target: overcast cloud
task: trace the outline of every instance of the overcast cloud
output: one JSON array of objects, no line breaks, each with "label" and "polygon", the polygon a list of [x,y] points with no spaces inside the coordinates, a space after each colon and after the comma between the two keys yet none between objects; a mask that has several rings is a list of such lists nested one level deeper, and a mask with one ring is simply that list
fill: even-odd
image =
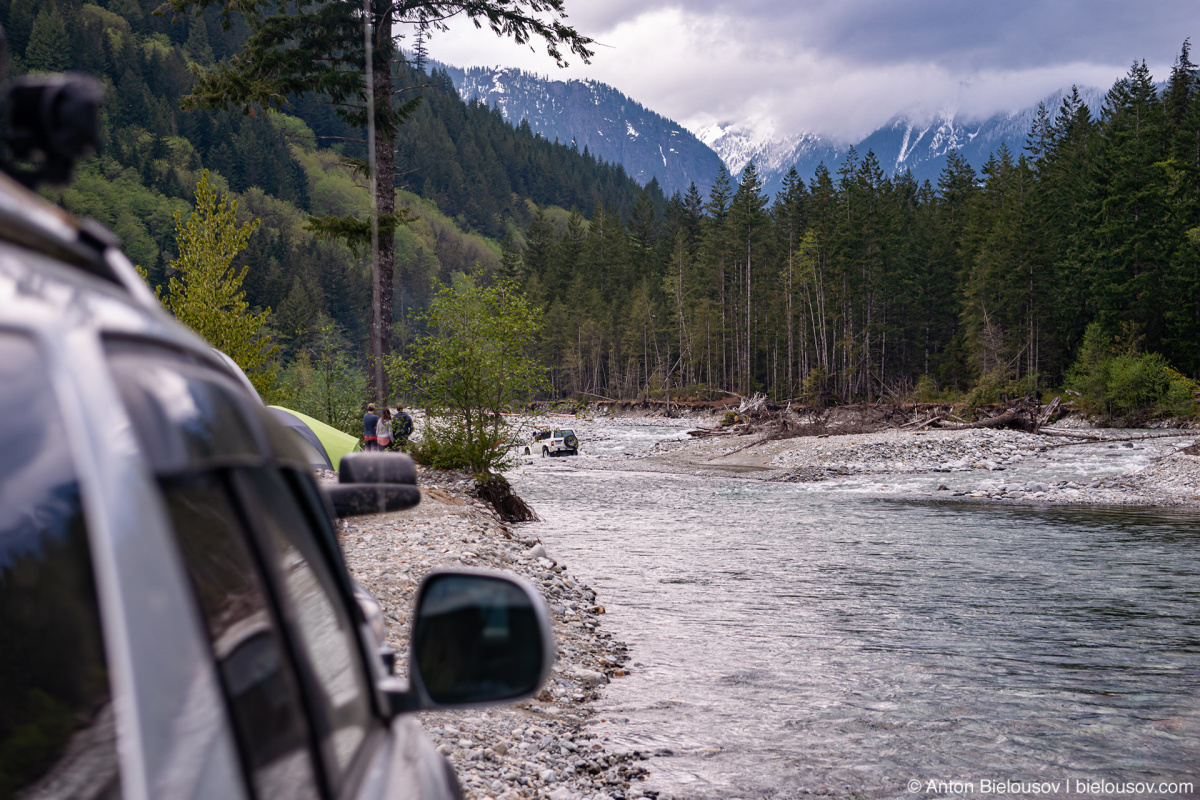
[{"label": "overcast cloud", "polygon": [[550,59],[460,21],[430,41],[430,56],[456,66],[515,66],[560,78],[589,78],[611,84],[644,105],[695,130],[712,123],[742,124],[780,136],[807,131],[840,140],[857,140],[900,113],[922,118],[947,109],[974,118],[1025,107],[1058,89],[1075,84],[1107,87],[1137,59],[1146,59],[1157,79],[1164,79],[1186,36],[1200,44],[1200,1],[1185,0],[1139,3],[1129,0],[1065,0],[1061,2],[933,0],[688,0],[566,0],[570,24],[599,42],[590,66],[574,61],[562,71]]}]

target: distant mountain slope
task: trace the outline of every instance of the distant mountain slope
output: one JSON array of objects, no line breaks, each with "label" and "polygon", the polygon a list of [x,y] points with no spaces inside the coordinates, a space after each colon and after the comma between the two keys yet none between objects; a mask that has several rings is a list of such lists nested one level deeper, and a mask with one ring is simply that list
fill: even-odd
[{"label": "distant mountain slope", "polygon": [[773,193],[779,190],[783,178],[794,164],[807,181],[818,164],[824,162],[828,165],[837,161],[845,152],[845,146],[839,149],[818,135],[802,133],[780,138],[755,133],[735,125],[711,125],[700,130],[698,136],[719,155],[732,175],[738,176],[749,162],[753,161],[760,178],[767,184],[767,190]]},{"label": "distant mountain slope", "polygon": [[[435,64],[445,70],[464,100],[478,99],[495,108],[514,126],[525,119],[533,131],[549,139],[572,142],[601,159],[623,165],[627,173],[644,185],[656,177],[666,194],[685,189],[692,181],[706,194],[721,162],[736,178],[752,159],[769,196],[781,191],[783,178],[793,166],[804,180],[810,180],[821,163],[835,173],[851,146],[809,132],[778,134],[774,131],[757,131],[737,123],[710,125],[693,134],[676,123],[644,107],[611,86],[593,81],[561,81],[510,68],[461,68]],[[872,151],[886,174],[896,176],[910,169],[917,181],[936,181],[950,152],[960,152],[977,171],[1003,143],[1016,155],[1022,151],[1036,112],[1036,105],[979,121],[946,111],[926,123],[899,116],[852,145],[860,157]],[[1105,91],[1094,88],[1080,88],[1081,97],[1098,115]],[[1063,90],[1043,100],[1052,113],[1056,112],[1068,90]]]},{"label": "distant mountain slope", "polygon": [[596,158],[623,165],[627,173],[644,186],[655,177],[666,194],[685,190],[692,181],[706,193],[721,163],[721,158],[687,129],[633,101],[613,87],[594,81],[558,81],[512,68],[458,68],[435,63],[436,68],[446,70],[463,100],[479,100],[500,110],[505,119],[514,125],[525,119],[534,132],[568,144],[573,140],[581,151],[586,148]]}]

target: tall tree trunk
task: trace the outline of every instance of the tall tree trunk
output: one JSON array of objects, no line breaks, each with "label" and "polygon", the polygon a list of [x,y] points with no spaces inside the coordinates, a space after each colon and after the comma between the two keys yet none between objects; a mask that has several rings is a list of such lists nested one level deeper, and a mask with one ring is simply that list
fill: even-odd
[{"label": "tall tree trunk", "polygon": [[[376,402],[385,405],[391,392],[385,365],[391,352],[391,340],[393,319],[394,229],[390,223],[379,226],[373,259],[371,333],[371,378]],[[374,158],[376,211],[381,219],[390,220],[395,210],[395,190],[394,129],[391,123],[392,97],[391,65],[388,48],[380,47],[379,32],[375,32],[372,65],[372,90],[376,114]]]},{"label": "tall tree trunk", "polygon": [[754,341],[750,324],[750,233],[749,229],[746,233],[746,349],[745,396],[750,397],[750,387],[754,381],[754,367],[751,362],[754,357],[751,353],[751,349],[754,348]]},{"label": "tall tree trunk", "polygon": [[786,301],[787,327],[787,364],[786,371],[787,389],[786,394],[789,399],[793,393],[792,367],[793,363],[793,294],[792,287],[794,271],[792,241],[792,235],[789,231],[789,244]]},{"label": "tall tree trunk", "polygon": [[[391,224],[382,226],[379,232],[376,261],[378,270],[380,291],[379,350],[381,360],[385,365],[391,353],[393,317],[395,248],[394,243],[394,228]],[[377,183],[376,198],[379,214],[389,220],[395,211],[395,147],[393,134],[376,137],[376,162],[380,179]],[[391,63],[385,61],[382,69],[377,68],[374,73],[374,82],[376,105],[390,117],[392,107]],[[379,388],[379,393],[385,402],[391,393],[386,370],[382,373],[382,384]]]}]

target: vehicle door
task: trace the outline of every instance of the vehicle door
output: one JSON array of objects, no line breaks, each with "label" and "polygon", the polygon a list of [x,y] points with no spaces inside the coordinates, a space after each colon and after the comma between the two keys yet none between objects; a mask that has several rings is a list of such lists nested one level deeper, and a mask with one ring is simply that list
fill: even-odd
[{"label": "vehicle door", "polygon": [[288,433],[271,430],[272,420],[222,373],[178,356],[128,344],[112,349],[113,368],[140,441],[153,466],[181,555],[191,579],[198,613],[205,621],[247,783],[256,798],[353,798],[364,785],[370,767],[390,745],[388,730],[374,700],[374,672],[359,633],[359,617],[330,522],[301,453],[287,454]]}]

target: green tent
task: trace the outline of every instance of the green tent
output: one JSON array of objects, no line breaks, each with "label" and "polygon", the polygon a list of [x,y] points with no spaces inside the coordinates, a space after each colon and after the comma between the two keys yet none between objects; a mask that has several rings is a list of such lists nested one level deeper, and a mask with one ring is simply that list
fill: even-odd
[{"label": "green tent", "polygon": [[268,406],[273,414],[285,425],[297,433],[314,467],[335,470],[339,468],[341,458],[346,454],[360,449],[360,440],[318,420],[293,410],[278,406]]}]

